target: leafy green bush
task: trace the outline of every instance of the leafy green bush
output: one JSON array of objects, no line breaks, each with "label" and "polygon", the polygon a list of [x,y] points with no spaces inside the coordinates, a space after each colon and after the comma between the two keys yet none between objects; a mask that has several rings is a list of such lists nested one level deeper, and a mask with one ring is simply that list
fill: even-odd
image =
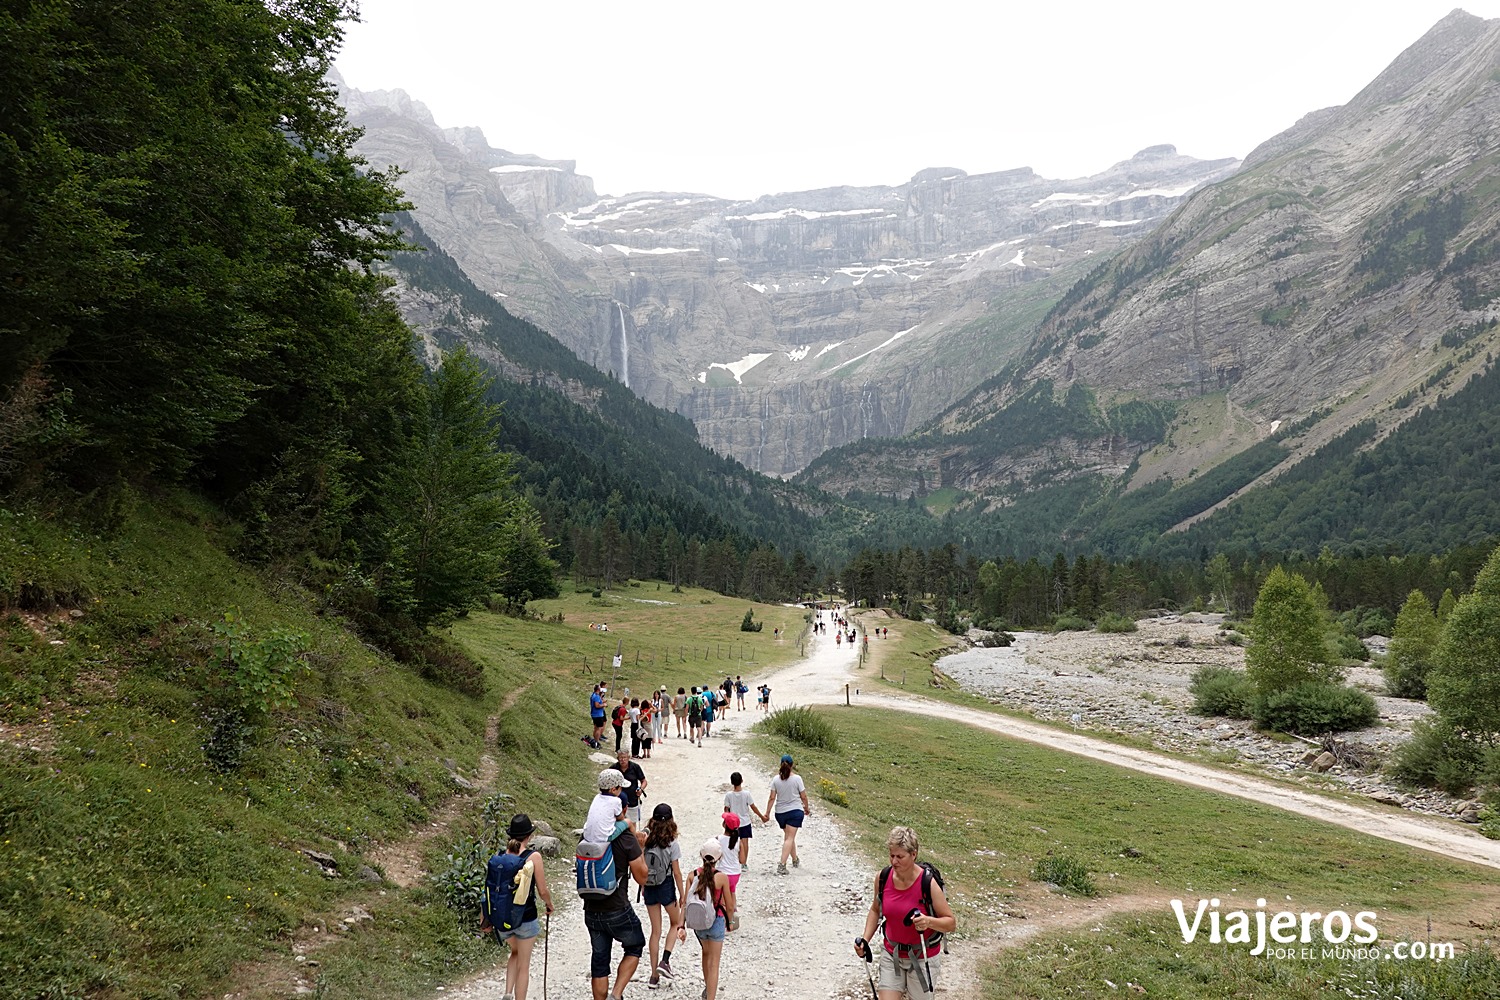
[{"label": "leafy green bush", "polygon": [[1087,620],[1074,614],[1064,614],[1056,617],[1051,626],[1051,630],[1055,632],[1068,631],[1087,631],[1092,627]]},{"label": "leafy green bush", "polygon": [[1366,693],[1350,687],[1317,681],[1308,681],[1290,688],[1257,697],[1252,705],[1252,716],[1259,726],[1276,731],[1309,735],[1363,728],[1372,725],[1379,717],[1378,709],[1373,699]]},{"label": "leafy green bush", "polygon": [[1247,719],[1251,717],[1251,710],[1255,695],[1254,684],[1244,672],[1221,666],[1205,666],[1196,671],[1190,681],[1189,688],[1194,697],[1194,711],[1203,715]]},{"label": "leafy green bush", "polygon": [[1030,876],[1037,881],[1051,884],[1062,890],[1086,897],[1094,897],[1099,895],[1098,887],[1092,878],[1089,869],[1081,862],[1071,857],[1050,855],[1036,862]]},{"label": "leafy green bush", "polygon": [[1342,632],[1335,635],[1334,643],[1338,656],[1343,659],[1354,660],[1364,662],[1370,659],[1369,651],[1362,641],[1354,636]]},{"label": "leafy green bush", "polygon": [[830,723],[811,708],[793,705],[776,710],[755,727],[762,732],[780,737],[810,748],[832,751],[837,751],[839,747],[837,736]]},{"label": "leafy green bush", "polygon": [[1454,795],[1465,795],[1480,775],[1484,762],[1484,749],[1461,735],[1440,720],[1422,719],[1414,723],[1411,738],[1395,752],[1387,768],[1388,773],[1399,782],[1410,785],[1437,788]]},{"label": "leafy green bush", "polygon": [[1132,633],[1139,630],[1135,619],[1126,615],[1114,613],[1106,613],[1100,617],[1096,626],[1097,631],[1104,633]]},{"label": "leafy green bush", "polygon": [[753,621],[753,609],[748,609],[740,625],[740,630],[744,632],[760,632],[764,623],[757,623]]}]

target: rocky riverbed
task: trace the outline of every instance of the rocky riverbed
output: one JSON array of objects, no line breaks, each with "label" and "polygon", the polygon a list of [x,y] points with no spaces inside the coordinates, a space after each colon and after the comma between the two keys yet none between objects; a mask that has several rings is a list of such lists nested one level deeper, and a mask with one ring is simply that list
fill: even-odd
[{"label": "rocky riverbed", "polygon": [[[1188,686],[1194,672],[1206,665],[1244,668],[1244,649],[1224,626],[1221,614],[1183,614],[1141,620],[1136,633],[1110,634],[1094,632],[1015,633],[1015,644],[1004,648],[974,648],[941,658],[935,668],[969,690],[986,696],[992,703],[1029,712],[1039,719],[1066,724],[1080,731],[1108,732],[1146,739],[1158,749],[1195,756],[1319,786],[1342,790],[1424,813],[1478,823],[1479,804],[1433,791],[1404,789],[1385,778],[1379,770],[1393,751],[1410,737],[1412,723],[1430,712],[1425,703],[1389,697],[1379,668],[1368,665],[1349,668],[1345,681],[1372,694],[1380,710],[1379,722],[1371,728],[1315,742],[1258,732],[1250,722],[1194,715]],[[975,632],[970,639],[977,642],[986,634]]]}]

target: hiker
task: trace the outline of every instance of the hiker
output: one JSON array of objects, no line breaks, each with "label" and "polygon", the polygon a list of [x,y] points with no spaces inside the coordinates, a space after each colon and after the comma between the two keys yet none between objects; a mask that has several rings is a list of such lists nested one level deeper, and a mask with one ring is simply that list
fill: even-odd
[{"label": "hiker", "polygon": [[[673,945],[684,937],[682,903],[684,897],[677,827],[670,804],[660,803],[655,806],[648,825],[644,851],[648,872],[647,880],[642,889],[642,897],[647,906],[651,926],[649,939],[650,975],[647,988],[659,988],[662,980],[672,981],[674,977],[670,962]],[[663,949],[661,937],[661,921],[663,909],[668,919],[668,928]]]},{"label": "hiker", "polygon": [[656,721],[651,699],[641,699],[639,723],[639,740],[641,749],[640,758],[649,760],[654,739],[653,728]]},{"label": "hiker", "polygon": [[[707,841],[699,850],[702,866],[693,872],[686,890],[687,905],[697,908],[712,907],[713,920],[705,926],[694,930],[702,950],[702,968],[705,987],[702,997],[706,1000],[716,1000],[722,948],[726,932],[738,926],[735,896],[731,890],[727,878],[717,867],[723,856],[723,847],[717,839]],[[694,904],[692,899],[695,895],[699,902]],[[688,923],[699,923],[696,919]]]},{"label": "hiker", "polygon": [[929,1000],[933,995],[942,949],[940,936],[956,930],[956,920],[939,881],[917,862],[918,841],[913,829],[897,825],[888,836],[889,866],[876,877],[875,892],[866,918],[863,937],[855,942],[855,954],[863,958],[878,927],[882,930],[883,946],[875,949],[879,964],[878,1000]]},{"label": "hiker", "polygon": [[769,822],[769,817],[753,804],[751,793],[742,788],[743,780],[742,774],[737,771],[730,774],[731,790],[725,794],[723,806],[726,813],[732,812],[737,816],[738,824],[737,834],[738,838],[737,850],[738,858],[742,871],[746,870],[750,841],[753,833],[752,814],[765,822]]},{"label": "hiker", "polygon": [[624,726],[629,714],[629,701],[628,696],[622,696],[619,703],[613,710],[611,717],[611,722],[615,735],[615,749],[618,753],[623,741]]},{"label": "hiker", "polygon": [[722,831],[716,838],[725,851],[717,864],[718,871],[725,875],[728,880],[731,893],[736,894],[743,870],[739,855],[739,833],[740,821],[737,813],[727,810],[720,816]]},{"label": "hiker", "polygon": [[687,719],[687,698],[684,688],[680,686],[672,701],[673,713],[676,723],[677,738],[684,738]]},{"label": "hiker", "polygon": [[788,875],[787,864],[789,857],[793,868],[800,867],[800,859],[796,850],[796,836],[805,819],[810,818],[811,814],[804,783],[800,775],[795,774],[793,756],[785,753],[781,758],[778,776],[772,780],[767,806],[764,812],[774,813],[776,821],[783,831],[783,843],[779,863],[776,870],[778,875]]},{"label": "hiker", "polygon": [[[639,919],[630,903],[628,894],[630,880],[644,886],[648,872],[642,849],[632,826],[626,826],[609,841],[615,871],[619,875],[616,890],[606,895],[585,895],[583,899],[584,922],[590,936],[591,950],[590,978],[593,1000],[620,1000],[639,963],[645,944],[645,937]],[[600,792],[620,791],[624,778],[612,768],[599,773]],[[613,990],[609,990],[610,959],[613,942],[621,944],[622,952]]]},{"label": "hiker", "polygon": [[702,692],[703,703],[702,724],[702,736],[711,738],[712,732],[712,724],[715,718],[717,699],[717,692],[713,689],[705,687]]},{"label": "hiker", "polygon": [[760,694],[759,701],[759,706],[762,711],[768,711],[771,694],[771,688],[767,685],[761,685],[758,689]]},{"label": "hiker", "polygon": [[636,828],[640,828],[640,804],[645,795],[647,779],[639,764],[635,763],[627,749],[623,748],[617,752],[617,762],[613,769],[620,771],[625,783],[621,793],[626,809],[626,819]]},{"label": "hiker", "polygon": [[[509,953],[506,963],[505,996],[526,1000],[529,983],[529,964],[534,945],[541,930],[537,902],[539,897],[549,918],[554,909],[541,854],[528,847],[537,829],[526,814],[516,814],[508,824],[506,853],[490,860],[490,870],[497,886],[511,882],[519,876],[525,885],[525,895],[517,888],[512,890],[513,907],[525,907],[518,924],[501,911],[493,914],[500,924],[513,923],[509,928],[492,921],[491,905],[502,911],[500,899],[490,900],[491,879],[487,878],[486,902],[481,921],[481,929],[491,931],[497,941],[508,945]],[[529,878],[523,871],[530,868]]]},{"label": "hiker", "polygon": [[735,689],[737,697],[737,704],[739,712],[745,710],[745,696],[748,692],[748,687],[743,681],[741,677],[737,675],[735,679]]},{"label": "hiker", "polygon": [[652,737],[653,741],[665,740],[668,736],[668,725],[671,709],[671,699],[664,684],[654,693],[652,701]]},{"label": "hiker", "polygon": [[702,746],[703,713],[702,698],[699,694],[696,684],[686,702],[689,734],[688,738],[690,742],[696,741],[698,746]]},{"label": "hiker", "polygon": [[624,784],[624,776],[612,766],[599,774],[599,792],[591,802],[587,818],[583,827],[583,840],[594,843],[607,843],[618,833],[617,824],[624,823],[628,826],[624,800],[621,794]]},{"label": "hiker", "polygon": [[719,703],[727,711],[733,704],[733,697],[734,683],[731,677],[727,675],[719,688],[723,693],[723,699]]},{"label": "hiker", "polygon": [[641,746],[640,718],[641,714],[641,699],[631,698],[627,715],[630,733],[630,740],[631,746],[630,755],[634,758],[640,756]]},{"label": "hiker", "polygon": [[602,741],[606,717],[605,702],[601,683],[595,683],[590,699],[590,718],[593,728],[593,745],[596,750],[601,739]]}]

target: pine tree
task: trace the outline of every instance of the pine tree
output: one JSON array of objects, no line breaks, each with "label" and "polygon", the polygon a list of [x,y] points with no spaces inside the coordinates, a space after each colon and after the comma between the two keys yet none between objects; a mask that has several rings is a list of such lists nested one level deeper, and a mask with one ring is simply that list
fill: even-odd
[{"label": "pine tree", "polygon": [[1427,677],[1428,701],[1441,719],[1467,738],[1491,746],[1500,744],[1500,549],[1496,549],[1476,578],[1474,589],[1460,600],[1446,621],[1432,658],[1432,668]]},{"label": "pine tree", "polygon": [[1430,601],[1422,591],[1413,589],[1398,615],[1384,673],[1390,693],[1397,697],[1420,699],[1426,697],[1426,676],[1430,669],[1433,652],[1439,639],[1440,627]]},{"label": "pine tree", "polygon": [[1288,573],[1278,566],[1274,568],[1263,585],[1255,602],[1250,644],[1246,657],[1246,671],[1262,695],[1288,689],[1308,681],[1338,679],[1339,669],[1330,663],[1325,641],[1326,627],[1313,590],[1302,576]]}]

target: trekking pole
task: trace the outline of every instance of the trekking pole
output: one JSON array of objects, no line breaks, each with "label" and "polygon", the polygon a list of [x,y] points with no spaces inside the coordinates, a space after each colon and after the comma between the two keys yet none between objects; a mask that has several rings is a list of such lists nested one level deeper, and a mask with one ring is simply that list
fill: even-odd
[{"label": "trekking pole", "polygon": [[867,982],[869,983],[872,995],[872,1000],[878,1000],[878,995],[870,971],[873,960],[872,951],[869,942],[862,937],[855,937],[855,943],[861,948],[866,965]]},{"label": "trekking pole", "polygon": [[550,949],[550,909],[545,915],[544,960],[543,990],[544,1000],[547,1000],[547,979],[548,961]]},{"label": "trekking pole", "polygon": [[918,933],[926,975],[926,991],[930,996],[934,991],[934,984],[932,978],[925,933],[920,929],[914,927],[914,918],[924,915],[920,908],[913,907],[902,921],[908,926],[912,926]]}]

